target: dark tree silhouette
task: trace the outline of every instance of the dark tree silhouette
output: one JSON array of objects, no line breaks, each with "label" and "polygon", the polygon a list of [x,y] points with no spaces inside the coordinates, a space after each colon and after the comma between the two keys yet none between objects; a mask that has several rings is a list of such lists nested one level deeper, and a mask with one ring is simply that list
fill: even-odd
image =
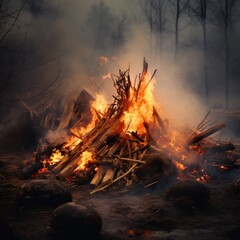
[{"label": "dark tree silhouette", "polygon": [[124,41],[124,31],[126,27],[126,19],[123,14],[121,17],[116,16],[112,13],[110,8],[106,5],[104,1],[100,1],[98,4],[94,4],[91,8],[88,14],[87,21],[86,21],[90,37],[93,41],[93,46],[95,50],[102,50],[109,53],[121,45]]},{"label": "dark tree silhouette", "polygon": [[225,74],[224,79],[225,77],[225,109],[229,109],[229,96],[230,74],[230,42],[229,44],[230,38],[229,40],[230,32],[230,27],[234,24],[239,21],[239,12],[238,14],[239,6],[240,2],[236,0],[216,0],[212,2],[211,8],[211,12],[214,16],[213,22],[221,29],[223,30],[224,40],[224,49],[225,57],[224,55]]},{"label": "dark tree silhouette", "polygon": [[205,94],[205,98],[207,105],[209,102],[209,92],[208,73],[208,55],[207,36],[207,15],[208,5],[209,1],[205,0],[198,0],[193,2],[191,1],[189,2],[190,14],[190,16],[193,21],[197,21],[201,25],[202,29],[202,36],[203,54],[204,74],[204,84]]}]

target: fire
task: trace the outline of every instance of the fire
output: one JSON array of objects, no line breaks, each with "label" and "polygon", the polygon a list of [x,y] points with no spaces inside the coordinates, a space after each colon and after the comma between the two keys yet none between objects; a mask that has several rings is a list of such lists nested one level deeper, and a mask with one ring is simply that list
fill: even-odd
[{"label": "fire", "polygon": [[[207,173],[207,163],[205,151],[205,143],[199,142],[215,129],[219,129],[222,125],[201,132],[189,140],[186,136],[186,132],[174,129],[168,124],[167,120],[162,120],[159,108],[154,99],[154,78],[147,71],[147,65],[144,61],[144,69],[138,80],[136,78],[134,83],[131,82],[128,69],[126,72],[119,71],[119,77],[111,76],[117,93],[112,104],[108,104],[105,98],[101,94],[96,94],[95,100],[91,102],[90,111],[91,109],[91,122],[85,126],[81,125],[81,117],[79,120],[80,124],[75,126],[71,130],[72,135],[60,149],[54,149],[49,159],[45,160],[44,167],[55,164],[64,158],[63,163],[53,166],[62,177],[68,177],[74,170],[77,175],[79,169],[80,174],[97,172],[102,169],[101,164],[110,164],[114,165],[115,161],[126,155],[120,160],[127,161],[135,161],[139,164],[145,162],[137,160],[143,158],[145,153],[149,149],[154,152],[162,154],[164,161],[172,160],[182,176],[204,182],[208,182],[210,178]],[[102,57],[101,61],[105,64],[109,61],[106,57]],[[227,170],[228,166],[222,165],[218,168],[222,170]],[[135,231],[130,229],[128,235],[133,235]],[[70,167],[63,166],[67,160]],[[130,165],[124,163],[124,167]],[[112,178],[116,175],[114,171]],[[111,176],[111,173],[106,176]]]},{"label": "fire", "polygon": [[65,144],[63,145],[63,149],[67,149],[72,150],[81,142],[81,139],[76,137],[77,136],[70,136],[67,140]]},{"label": "fire", "polygon": [[49,164],[52,165],[60,161],[63,157],[63,156],[60,150],[59,150],[55,148],[53,151],[53,152],[49,159],[50,159]]},{"label": "fire", "polygon": [[[64,153],[63,155],[62,152],[66,152],[73,150],[82,140],[80,139],[93,128],[94,128],[96,123],[101,116],[106,112],[107,108],[107,102],[103,96],[98,94],[96,94],[96,96],[95,100],[91,103],[91,107],[92,119],[90,123],[85,127],[81,127],[80,129],[72,128],[71,131],[74,135],[69,137],[66,141],[66,142],[62,147],[62,151],[58,149],[54,148],[51,155],[48,160],[45,161],[50,165],[56,164],[58,162],[64,157]],[[84,159],[91,159],[90,153],[88,152],[84,152],[82,158],[83,159],[80,164],[80,168],[81,170],[84,166]]]},{"label": "fire", "polygon": [[[76,128],[71,129],[71,132],[78,136],[79,140],[79,141],[75,146],[80,142],[82,137],[87,133],[92,130],[95,126],[98,120],[103,116],[107,109],[108,105],[106,100],[103,95],[97,94],[96,95],[95,99],[91,104],[91,110],[92,118],[90,123],[85,127],[81,127],[80,129]],[[73,139],[76,141],[76,138]]]},{"label": "fire", "polygon": [[177,161],[174,161],[174,163],[179,170],[185,170],[187,167],[183,164]]},{"label": "fire", "polygon": [[88,164],[92,159],[93,154],[92,153],[88,151],[84,151],[82,154],[78,163],[78,167],[77,170],[84,170],[87,163]]},{"label": "fire", "polygon": [[125,128],[126,130],[131,131],[137,132],[141,135],[145,133],[146,131],[144,126],[144,122],[148,124],[154,121],[153,116],[153,108],[155,104],[153,93],[154,85],[154,81],[149,82],[149,74],[147,74],[143,80],[138,90],[134,88],[130,90],[130,98],[132,101],[130,102],[130,106],[124,111],[122,121],[124,122]]},{"label": "fire", "polygon": [[100,114],[104,114],[106,111],[108,107],[108,105],[107,101],[104,97],[103,95],[97,94],[96,95],[95,101],[92,102],[91,107],[92,108],[99,112]]}]

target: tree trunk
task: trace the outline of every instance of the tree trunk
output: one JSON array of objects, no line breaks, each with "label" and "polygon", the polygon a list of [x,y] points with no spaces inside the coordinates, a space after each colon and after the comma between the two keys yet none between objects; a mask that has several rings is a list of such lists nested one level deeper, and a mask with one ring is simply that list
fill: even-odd
[{"label": "tree trunk", "polygon": [[179,25],[180,9],[180,0],[177,0],[176,18],[175,23],[175,64],[179,63],[178,62],[178,58],[179,42]]},{"label": "tree trunk", "polygon": [[204,81],[205,93],[205,97],[206,103],[208,106],[209,102],[209,92],[208,75],[208,69],[207,52],[207,40],[206,23],[206,19],[204,19],[203,24],[203,39],[204,55]]},{"label": "tree trunk", "polygon": [[229,6],[228,0],[226,0],[225,3],[225,19],[224,24],[225,22],[224,29],[224,35],[225,53],[225,107],[227,111],[229,107],[229,46],[228,31],[228,27],[229,17],[228,13],[229,9],[228,10]]}]

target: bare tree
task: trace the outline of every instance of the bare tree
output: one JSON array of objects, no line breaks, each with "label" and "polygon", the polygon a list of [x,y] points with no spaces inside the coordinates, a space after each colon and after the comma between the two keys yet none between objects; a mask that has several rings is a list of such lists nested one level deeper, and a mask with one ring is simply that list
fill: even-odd
[{"label": "bare tree", "polygon": [[205,0],[196,0],[198,1],[190,2],[189,1],[190,15],[191,19],[196,21],[199,23],[200,23],[202,30],[202,35],[203,55],[203,59],[204,77],[204,82],[205,98],[207,105],[209,102],[209,92],[208,73],[208,55],[207,36],[207,15],[208,5],[209,1]]},{"label": "bare tree", "polygon": [[19,19],[20,16],[22,12],[27,1],[28,0],[23,1],[21,5],[19,6],[17,5],[15,10],[8,10],[10,9],[8,5],[10,4],[9,1],[3,0],[1,0],[0,3],[0,30],[1,28],[0,46],[1,46],[3,42],[14,27]]},{"label": "bare tree", "polygon": [[147,22],[149,26],[150,37],[149,42],[150,40],[150,46],[152,49],[153,41],[153,36],[156,36],[157,40],[157,44],[159,48],[158,56],[160,56],[161,58],[162,52],[163,39],[162,37],[163,33],[165,30],[165,5],[165,0],[153,0],[149,1],[147,0],[143,2],[139,2],[141,8],[144,14],[145,19]]},{"label": "bare tree", "polygon": [[181,0],[171,1],[169,0],[174,9],[175,21],[175,52],[174,56],[176,65],[178,63],[179,47],[179,39],[180,25],[180,21],[181,15],[187,8],[188,4],[188,0]]},{"label": "bare tree", "polygon": [[108,50],[113,46],[112,41],[113,40],[112,35],[114,29],[115,19],[109,7],[102,1],[101,1],[97,4],[93,4],[88,14],[87,22],[88,29],[91,36],[91,39],[93,39],[94,43],[93,42],[94,48],[94,49],[99,50]]},{"label": "bare tree", "polygon": [[216,0],[212,2],[211,10],[213,15],[215,16],[214,21],[217,26],[223,30],[224,40],[224,49],[225,57],[224,55],[225,74],[224,79],[225,77],[225,108],[229,110],[229,96],[230,74],[230,43],[229,45],[230,38],[229,40],[230,32],[230,27],[238,21],[239,21],[239,17],[238,13],[239,7],[239,1],[235,0]]}]

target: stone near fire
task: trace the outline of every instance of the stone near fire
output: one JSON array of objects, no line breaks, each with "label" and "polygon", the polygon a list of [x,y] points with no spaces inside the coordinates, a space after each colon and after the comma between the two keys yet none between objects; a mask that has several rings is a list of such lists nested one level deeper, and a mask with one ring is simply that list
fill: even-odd
[{"label": "stone near fire", "polygon": [[165,195],[165,199],[181,210],[186,211],[191,211],[195,209],[202,209],[208,206],[209,205],[209,201],[210,193],[208,189],[203,183],[195,181],[189,180],[185,180],[173,184],[167,191]]},{"label": "stone near fire", "polygon": [[50,205],[57,206],[64,203],[68,202],[73,200],[72,199],[71,192],[68,186],[64,183],[56,180],[42,179],[36,179],[22,185],[20,189],[19,194],[18,203],[23,204],[37,204]]},{"label": "stone near fire", "polygon": [[165,156],[159,153],[148,153],[150,154],[146,154],[143,160],[147,163],[142,165],[135,171],[136,176],[141,180],[146,181],[155,181],[157,180],[167,182],[171,182],[171,180],[176,178],[177,172],[177,170],[175,166],[172,161]]},{"label": "stone near fire", "polygon": [[57,236],[62,239],[67,239],[76,238],[76,236],[79,236],[79,239],[94,239],[98,239],[101,231],[102,225],[102,220],[100,216],[97,211],[90,207],[72,202],[68,203],[65,203],[54,210],[51,221],[51,226],[55,231]]}]

